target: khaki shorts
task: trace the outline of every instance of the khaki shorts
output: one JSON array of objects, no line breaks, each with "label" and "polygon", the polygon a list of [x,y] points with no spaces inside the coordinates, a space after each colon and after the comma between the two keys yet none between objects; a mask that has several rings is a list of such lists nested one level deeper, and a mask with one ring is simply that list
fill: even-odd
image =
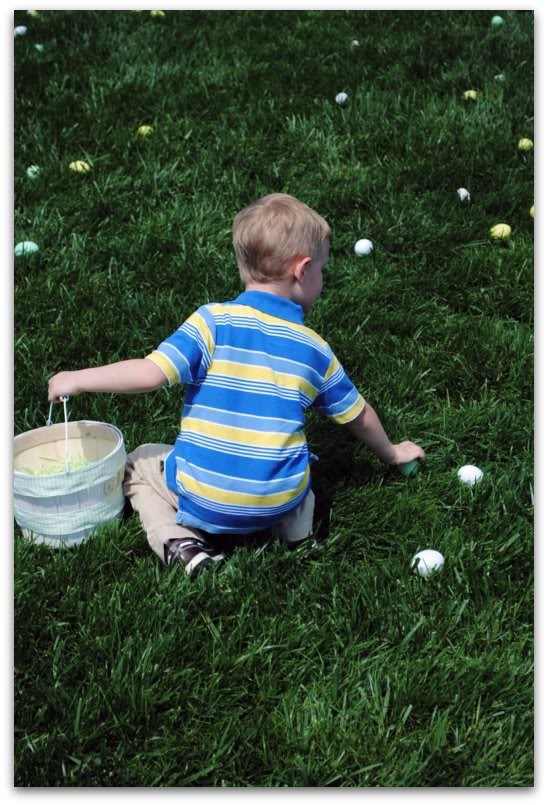
[{"label": "khaki shorts", "polygon": [[[178,508],[178,496],[167,487],[164,476],[164,463],[168,454],[172,449],[172,445],[158,444],[146,444],[139,447],[127,456],[124,484],[124,493],[138,513],[150,546],[163,562],[165,561],[164,547],[168,541],[190,535],[194,535],[207,540],[207,532],[178,524],[175,519]],[[315,498],[311,489],[301,505],[276,526],[275,530],[281,541],[287,543],[297,543],[310,536],[312,532]]]}]

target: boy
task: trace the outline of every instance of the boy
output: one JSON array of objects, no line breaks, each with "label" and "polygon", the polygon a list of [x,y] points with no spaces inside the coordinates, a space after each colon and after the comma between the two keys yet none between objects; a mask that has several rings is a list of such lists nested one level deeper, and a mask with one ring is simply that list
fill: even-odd
[{"label": "boy", "polygon": [[305,204],[286,194],[269,194],[239,212],[233,224],[233,243],[245,292],[231,302],[206,304],[197,310],[147,357],[55,375],[49,382],[49,402],[84,392],[142,392],[181,382],[187,385],[179,432],[174,445],[143,445],[128,455],[124,491],[139,515],[150,545],[164,563],[182,562],[188,575],[193,577],[204,567],[225,558],[223,542],[230,535],[246,534],[275,527],[282,541],[294,546],[311,536],[315,497],[310,486],[310,456],[303,429],[305,410],[312,405],[348,429],[385,463],[395,465],[424,457],[424,450],[410,441],[392,445],[372,407],[366,403],[344,371],[328,344],[304,324],[304,316],[322,291],[322,271],[329,258],[330,227],[321,216]]}]

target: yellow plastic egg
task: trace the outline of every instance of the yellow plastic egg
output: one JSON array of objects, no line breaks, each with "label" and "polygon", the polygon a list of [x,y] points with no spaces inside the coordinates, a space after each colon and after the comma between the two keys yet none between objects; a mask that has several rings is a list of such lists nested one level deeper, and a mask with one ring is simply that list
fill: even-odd
[{"label": "yellow plastic egg", "polygon": [[511,233],[511,228],[508,224],[500,223],[495,225],[490,229],[489,233],[491,238],[496,239],[506,239],[510,237]]},{"label": "yellow plastic egg", "polygon": [[143,125],[138,128],[138,134],[143,137],[149,137],[153,132],[153,127],[149,125]]},{"label": "yellow plastic egg", "polygon": [[91,166],[86,162],[81,160],[77,160],[70,163],[69,165],[69,169],[75,172],[82,173],[86,173],[91,170]]}]

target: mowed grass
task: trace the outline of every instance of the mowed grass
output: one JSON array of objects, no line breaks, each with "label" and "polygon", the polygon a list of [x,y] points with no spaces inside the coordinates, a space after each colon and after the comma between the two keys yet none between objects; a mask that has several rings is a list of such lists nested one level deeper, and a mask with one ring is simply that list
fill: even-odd
[{"label": "mowed grass", "polygon": [[[15,785],[20,786],[520,786],[533,785],[533,229],[534,153],[517,150],[520,137],[533,137],[533,13],[506,11],[502,30],[490,28],[491,12],[178,11],[154,18],[147,12],[54,11],[34,19],[16,11],[15,23],[30,26],[15,45],[15,241],[35,240],[41,252],[15,261],[15,433],[44,425],[47,412],[47,379],[57,371],[145,355],[202,303],[231,299],[241,291],[230,239],[233,216],[255,197],[274,191],[290,192],[318,210],[333,227],[332,254],[322,294],[306,321],[326,338],[395,441],[410,438],[425,447],[428,460],[411,482],[383,465],[338,426],[311,414],[307,431],[311,449],[321,457],[314,469],[317,543],[292,553],[275,543],[236,549],[225,565],[190,582],[180,568],[164,569],[149,548],[136,516],[104,530],[78,550],[55,551],[28,543],[15,528]],[[88,395],[70,400],[70,418],[112,422],[122,430],[128,451],[145,442],[174,441],[184,389],[175,388],[146,395]],[[440,575],[421,580],[408,567],[416,549],[440,549],[447,561]],[[478,464],[486,475],[475,489],[460,485],[455,471],[464,463]],[[502,221],[513,227],[507,243],[491,242],[488,228]],[[374,240],[374,254],[358,259],[352,247],[360,236]],[[78,158],[93,165],[88,175],[72,174],[66,166]],[[143,123],[155,127],[148,140],[136,135]],[[25,175],[31,163],[43,170],[34,182]],[[470,190],[471,204],[460,204],[458,187]],[[341,90],[351,98],[343,108],[333,100]],[[477,102],[463,100],[467,89],[478,89]]]}]

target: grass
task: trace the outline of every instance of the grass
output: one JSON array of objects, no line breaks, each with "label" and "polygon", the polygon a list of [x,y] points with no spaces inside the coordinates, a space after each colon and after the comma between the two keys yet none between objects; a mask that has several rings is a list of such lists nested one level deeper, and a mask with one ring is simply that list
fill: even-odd
[{"label": "grass", "polygon": [[[233,215],[250,200],[274,190],[292,193],[321,212],[334,230],[324,291],[306,321],[328,340],[361,391],[380,413],[392,440],[415,439],[427,450],[428,462],[411,482],[384,466],[334,425],[312,414],[306,433],[320,459],[314,470],[318,542],[295,553],[273,544],[235,550],[225,565],[190,582],[178,568],[164,570],[151,552],[136,517],[105,529],[77,550],[56,551],[30,543],[15,529],[15,782],[16,786],[520,787],[533,786],[533,321],[533,154],[517,151],[518,139],[533,136],[533,14],[507,10],[502,30],[490,29],[491,12],[179,11],[155,19],[146,12],[53,11],[32,20],[16,11],[15,23],[30,26],[15,45],[15,241],[35,240],[41,252],[15,260],[15,432],[43,426],[47,413],[47,379],[57,371],[145,355],[202,303],[233,298],[240,290],[230,236]],[[147,441],[170,443],[175,437],[183,390],[177,388],[136,396],[94,395],[71,399],[71,418],[106,421],[121,427],[128,451]],[[442,551],[447,561],[441,574],[425,581],[409,572],[412,553],[427,546]],[[455,471],[466,462],[480,465],[486,476],[477,489],[459,486]],[[514,232],[506,244],[489,241],[489,227],[509,222]],[[352,246],[359,237],[372,238],[375,252],[357,259]],[[93,165],[88,175],[72,174],[66,166],[78,158]],[[461,204],[455,191],[464,185],[471,193],[471,204]],[[34,182],[25,175],[30,163],[43,169]],[[333,102],[339,90],[351,96],[345,108]],[[150,139],[136,135],[143,123],[155,127]],[[475,104],[462,98],[473,87],[481,93]]]}]

